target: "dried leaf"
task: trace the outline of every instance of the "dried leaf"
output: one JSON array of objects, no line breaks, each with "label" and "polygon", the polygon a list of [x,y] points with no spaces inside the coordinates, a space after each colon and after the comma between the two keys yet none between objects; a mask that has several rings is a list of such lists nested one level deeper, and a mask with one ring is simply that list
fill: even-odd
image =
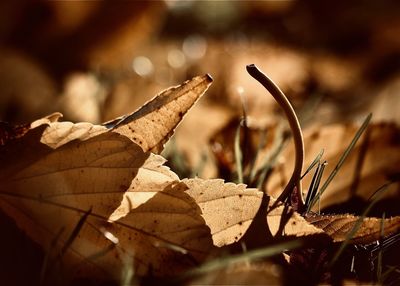
[{"label": "dried leaf", "polygon": [[[184,192],[188,187],[183,183],[179,183],[177,175],[162,165],[166,161],[161,157],[142,150],[158,150],[172,132],[184,114],[205,91],[210,84],[212,78],[205,76],[195,78],[175,88],[168,89],[135,113],[121,120],[114,120],[112,132],[107,127],[84,123],[58,122],[59,114],[54,114],[33,122],[30,129],[15,137],[13,143],[1,146],[0,155],[3,163],[1,167],[0,207],[15,220],[18,226],[47,250],[54,249],[52,255],[65,254],[70,264],[74,261],[76,268],[69,268],[74,274],[104,271],[117,277],[127,261],[132,260],[139,276],[149,274],[166,275],[172,272],[163,265],[167,259],[169,265],[175,264],[173,271],[178,272],[185,265],[193,266],[193,259],[203,258],[213,246],[209,231],[194,200]],[[141,138],[141,146],[134,143],[136,135]],[[156,221],[162,222],[159,227],[153,228]],[[138,128],[138,133],[132,132],[132,128]],[[96,262],[90,261],[95,256]],[[131,137],[122,136],[128,133]],[[56,246],[51,246],[56,240]]]},{"label": "dried leaf", "polygon": [[[53,240],[58,237],[55,251],[59,252],[65,245],[81,217],[91,211],[78,235],[69,248],[69,254],[81,261],[86,259],[95,253],[103,250],[117,241],[105,231],[110,216],[119,205],[125,192],[131,184],[137,186],[141,181],[149,182],[149,174],[154,177],[159,171],[161,177],[176,177],[173,173],[161,165],[164,161],[158,156],[143,152],[142,148],[123,136],[112,132],[104,133],[84,141],[74,140],[56,149],[52,149],[39,142],[47,125],[42,125],[36,128],[32,129],[21,138],[0,148],[0,157],[2,161],[0,176],[0,206],[5,213],[16,221],[17,225],[44,248],[49,250]],[[106,262],[101,268],[110,263]]]},{"label": "dried leaf", "polygon": [[96,125],[89,123],[81,122],[83,123],[61,122],[49,123],[49,127],[45,130],[41,139],[42,143],[47,145],[52,148],[57,148],[73,140],[79,139],[80,140],[86,140],[100,134],[104,133],[108,131],[104,126]]},{"label": "dried leaf", "polygon": [[170,88],[162,92],[138,110],[129,115],[124,116],[105,123],[104,126],[83,122],[75,124],[71,122],[57,122],[58,118],[62,116],[61,113],[56,113],[35,121],[31,125],[32,128],[45,124],[49,125],[41,138],[41,142],[53,148],[57,148],[75,139],[86,140],[100,134],[108,131],[111,127],[113,131],[127,137],[140,146],[145,151],[151,151],[157,153],[161,152],[164,144],[169,138],[185,114],[204,93],[213,81],[209,75],[196,77],[178,86]]},{"label": "dried leaf", "polygon": [[144,151],[151,151],[155,153],[159,153],[163,150],[163,145],[173,133],[174,130],[188,110],[192,107],[195,102],[201,97],[211,84],[212,80],[209,75],[195,77],[179,86],[170,88],[162,92],[139,109],[130,115],[104,123],[107,127],[111,127],[113,131],[126,136],[143,148]]},{"label": "dried leaf", "polygon": [[280,202],[276,204],[276,200],[274,198],[270,197],[266,220],[267,220],[267,224],[270,231],[273,236],[280,235],[292,235],[297,237],[318,234],[320,234],[324,232],[311,224],[306,220],[298,213],[294,211],[289,207]]},{"label": "dried leaf", "polygon": [[[180,272],[204,260],[215,245],[220,246],[239,240],[246,231],[261,203],[262,193],[255,190],[245,190],[245,185],[224,184],[222,180],[211,180],[191,179],[180,182],[175,174],[162,165],[165,161],[162,157],[143,152],[142,148],[125,137],[113,132],[106,132],[88,139],[91,129],[89,124],[56,124],[45,120],[12,144],[3,145],[0,154],[4,163],[1,167],[0,207],[30,236],[47,250],[51,248],[52,242],[56,238],[55,256],[64,252],[73,275],[88,275],[94,271],[106,272],[116,277],[126,262],[132,260],[136,275],[169,275]],[[57,138],[57,148],[53,149],[40,142],[44,138]],[[67,126],[66,141],[58,140],[64,137],[53,126]],[[77,234],[73,235],[77,226],[83,223]]]},{"label": "dried leaf", "polygon": [[[238,240],[244,234],[255,215],[261,202],[261,193],[254,190],[245,190],[245,185],[237,185],[230,183],[224,184],[222,180],[204,180],[198,179],[186,179],[181,182],[173,182],[165,184],[154,182],[150,191],[145,188],[136,190],[131,189],[125,195],[128,201],[135,201],[131,204],[127,203],[123,210],[125,216],[116,222],[112,231],[117,234],[120,242],[119,247],[130,253],[134,253],[134,259],[135,271],[140,275],[148,274],[151,268],[154,275],[171,275],[193,266],[193,260],[199,262],[203,261],[214,246],[221,246]],[[143,199],[139,206],[135,206],[136,200]],[[168,267],[164,266],[168,261]],[[114,216],[115,220],[120,217]]]},{"label": "dried leaf", "polygon": [[189,187],[186,193],[190,195],[197,203],[201,210],[201,214],[211,231],[212,238],[215,245],[220,247],[238,241],[244,235],[256,214],[261,204],[262,197],[262,193],[254,189],[246,189],[245,184],[224,183],[221,179],[207,180],[196,178],[194,179],[186,179],[182,181]]},{"label": "dried leaf", "polygon": [[203,261],[214,247],[211,238],[210,231],[201,215],[201,211],[195,200],[184,191],[188,188],[185,183],[173,182],[165,187],[161,186],[156,194],[138,207],[132,210],[124,217],[112,224],[108,230],[116,235],[119,240],[118,246],[108,257],[104,258],[104,264],[113,264],[114,272],[118,271],[118,265],[124,260],[124,256],[131,256],[133,260],[134,274],[139,275],[145,275],[168,276],[175,275]]},{"label": "dried leaf", "polygon": [[109,222],[113,222],[128,214],[132,210],[145,203],[164,188],[168,186],[171,182],[179,180],[178,176],[163,165],[166,160],[162,157],[157,155],[153,155],[146,160],[146,165],[139,169],[137,176],[133,179],[128,191],[124,193],[122,201],[119,207],[113,212],[109,218]]},{"label": "dried leaf", "polygon": [[74,123],[66,121],[62,122],[57,121],[64,115],[58,112],[54,113],[42,118],[35,121],[30,124],[31,129],[44,125],[48,126],[44,131],[40,139],[40,142],[54,149],[58,148],[63,145],[71,141],[76,140],[86,140],[100,134],[107,132],[109,130],[105,127],[100,125],[96,125],[86,122]]},{"label": "dried leaf", "polygon": [[[339,215],[315,215],[317,214],[305,216],[307,221],[316,227],[323,230],[327,234],[336,242],[341,242],[345,240],[347,235],[353,228],[359,218],[360,217],[347,214]],[[364,218],[360,227],[350,242],[354,244],[368,244],[378,240],[381,238],[382,219],[376,218]],[[400,216],[385,219],[383,228],[384,232],[383,237],[393,234],[400,231]]]},{"label": "dried leaf", "polygon": [[[329,205],[341,203],[352,196],[357,195],[366,200],[382,185],[400,173],[400,161],[399,142],[398,137],[400,133],[399,127],[393,124],[387,123],[371,124],[365,133],[360,139],[350,154],[332,182],[322,196],[319,207],[323,208]],[[306,155],[305,160],[305,167],[310,164],[321,149],[325,150],[323,160],[327,160],[328,164],[325,169],[321,182],[323,183],[333,169],[358,129],[353,125],[332,125],[321,128],[306,130],[304,135]],[[291,173],[290,164],[285,164],[294,158],[293,149],[290,144],[283,153],[281,157],[285,158],[272,174],[267,184],[267,190],[268,194],[275,196],[279,195],[282,190],[282,183],[286,183]],[[393,183],[384,196],[397,196],[398,183]],[[303,188],[306,189],[310,184],[312,175],[306,175],[302,181]]]},{"label": "dried leaf", "polygon": [[50,124],[50,123],[58,121],[59,118],[62,117],[62,113],[56,112],[35,121],[30,124],[25,124],[16,126],[12,126],[12,125],[6,122],[0,122],[0,145],[4,145],[9,141],[11,140],[20,138],[24,136],[31,128],[35,128],[45,124]]},{"label": "dried leaf", "polygon": [[59,119],[63,117],[63,114],[59,112],[55,112],[53,113],[48,115],[31,123],[30,127],[33,128],[35,128],[41,125],[46,124],[50,124],[54,122],[58,122]]},{"label": "dried leaf", "polygon": [[[130,189],[126,194],[127,201],[144,198],[136,208],[134,203],[125,205],[123,218],[113,217],[115,221],[108,230],[118,237],[119,241],[117,249],[108,259],[115,260],[115,264],[126,255],[131,254],[136,275],[146,275],[150,273],[159,276],[175,275],[203,261],[215,246],[221,246],[235,242],[244,234],[255,215],[261,202],[262,193],[255,190],[246,190],[244,185],[237,185],[230,183],[224,184],[222,180],[205,180],[197,179],[186,179],[181,182],[160,183],[154,182],[151,190],[142,189],[134,190]],[[119,257],[119,259],[112,258],[115,256]]]}]

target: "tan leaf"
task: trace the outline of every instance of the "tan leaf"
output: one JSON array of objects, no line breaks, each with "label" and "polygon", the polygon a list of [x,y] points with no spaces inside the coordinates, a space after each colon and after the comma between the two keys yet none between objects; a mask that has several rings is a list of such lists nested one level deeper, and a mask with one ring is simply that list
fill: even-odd
[{"label": "tan leaf", "polygon": [[209,75],[195,77],[178,86],[170,88],[162,92],[139,109],[130,115],[107,122],[105,125],[113,128],[113,131],[126,136],[143,148],[144,151],[151,151],[155,153],[159,153],[163,150],[163,145],[173,133],[174,130],[190,107],[201,97],[211,84],[212,80]]},{"label": "tan leaf", "polygon": [[65,121],[67,122],[51,122],[44,132],[40,142],[47,145],[52,148],[57,148],[73,140],[79,139],[80,140],[86,140],[100,134],[104,133],[108,131],[106,127],[99,125],[92,125],[94,124],[84,122],[80,123],[74,123]]},{"label": "tan leaf", "polygon": [[[360,217],[347,214],[342,215],[308,215],[306,218],[307,221],[316,227],[323,230],[326,233],[336,242],[340,242],[344,241],[349,233],[353,228],[359,218]],[[364,218],[361,225],[358,230],[350,241],[351,243],[358,244],[368,244],[380,239],[382,224],[382,219],[376,218]],[[400,230],[400,216],[385,219],[383,223],[384,237],[395,233]]]},{"label": "tan leaf", "polygon": [[[393,124],[387,123],[373,124],[369,126],[366,132],[360,139],[355,147],[331,183],[322,196],[320,203],[321,208],[333,204],[341,203],[354,195],[358,195],[366,200],[380,187],[394,176],[400,172],[400,158],[398,134],[400,134],[399,127]],[[325,181],[337,163],[357,131],[358,127],[354,125],[341,125],[337,124],[317,129],[317,128],[304,131],[305,149],[305,162],[304,166],[309,166],[321,149],[325,151],[322,160],[327,160],[328,164],[322,177],[321,184]],[[282,154],[283,159],[272,174],[267,184],[267,191],[269,195],[276,196],[282,192],[282,184],[286,184],[291,174],[291,164],[287,164],[294,158],[293,149],[290,144]],[[390,196],[397,195],[397,190],[399,183],[397,182],[388,187],[390,189],[385,192],[385,196]],[[308,174],[302,181],[303,188],[306,190],[311,183],[312,174]]]},{"label": "tan leaf", "polygon": [[59,121],[58,120],[61,116],[62,118],[62,114],[58,112],[56,112],[47,116],[35,121],[30,124],[26,124],[14,126],[13,125],[6,122],[0,122],[0,145],[5,145],[8,141],[20,138],[24,136],[31,128],[35,128],[45,124],[47,125],[53,122]]},{"label": "tan leaf", "polygon": [[239,240],[247,230],[258,210],[261,204],[262,197],[262,193],[254,189],[246,189],[246,186],[242,184],[237,185],[232,183],[224,183],[221,179],[207,180],[197,178],[193,179],[186,179],[182,181],[189,187],[186,193],[190,195],[196,202],[200,208],[205,222],[210,229],[214,245],[219,246],[227,245]]},{"label": "tan leaf", "polygon": [[136,177],[132,181],[127,192],[124,193],[122,201],[119,207],[110,215],[109,220],[111,222],[115,221],[128,214],[132,210],[145,203],[161,190],[169,185],[171,182],[179,180],[178,176],[163,165],[166,161],[163,157],[156,155],[151,155],[146,161],[146,165],[139,169]]},{"label": "tan leaf", "polygon": [[[192,198],[201,210],[201,216],[204,220],[206,225],[210,228],[214,245],[219,246],[227,245],[239,240],[244,234],[252,221],[260,206],[262,197],[262,193],[254,189],[246,189],[245,184],[238,185],[231,183],[225,183],[220,179],[208,180],[197,179],[183,179],[181,189]],[[120,206],[110,217],[110,221],[115,221],[128,214],[132,210],[145,203],[160,192],[164,188],[168,187],[174,178],[168,174],[164,175],[157,174],[149,173],[148,181],[145,180],[145,175],[141,176],[141,180],[139,183],[135,178],[128,192],[124,194],[124,199]],[[132,188],[133,183],[139,187]],[[171,212],[175,211],[171,204]],[[145,170],[141,169],[140,172]]]},{"label": "tan leaf", "polygon": [[[221,180],[205,180],[197,179],[186,179],[181,182],[176,181],[168,183],[154,183],[151,190],[141,189],[136,190],[132,189],[126,193],[127,202],[144,198],[138,206],[127,203],[126,208],[120,208],[124,216],[112,216],[114,223],[107,229],[119,239],[119,243],[116,249],[109,259],[114,260],[116,265],[126,255],[132,255],[135,273],[139,275],[145,275],[150,273],[157,276],[174,275],[194,266],[193,262],[202,263],[215,246],[221,246],[235,242],[244,234],[255,215],[261,203],[262,193],[252,189],[245,189],[245,185],[236,185],[232,183],[225,183]],[[115,260],[114,255],[120,258]],[[146,198],[146,193],[151,194]]]},{"label": "tan leaf", "polygon": [[35,121],[30,124],[31,129],[44,125],[48,126],[44,131],[40,139],[40,142],[54,149],[58,148],[63,145],[71,141],[76,140],[86,140],[100,134],[107,132],[109,130],[105,127],[100,125],[96,125],[86,122],[73,123],[68,121],[59,122],[58,120],[63,116],[60,112],[56,112]]},{"label": "tan leaf", "polygon": [[[2,161],[0,168],[0,207],[9,216],[15,220],[17,225],[45,249],[49,250],[53,240],[57,238],[56,252],[61,252],[81,217],[85,214],[89,213],[84,225],[70,247],[68,253],[78,259],[82,264],[94,264],[86,261],[91,256],[118,242],[110,233],[105,231],[110,216],[116,208],[120,205],[126,190],[133,185],[140,187],[140,182],[149,182],[149,174],[156,177],[159,171],[161,178],[153,184],[159,183],[164,178],[177,177],[172,172],[160,166],[164,161],[158,156],[144,152],[140,147],[125,137],[112,132],[104,133],[84,141],[74,140],[56,149],[52,149],[40,142],[43,133],[47,126],[43,125],[29,131],[26,135],[10,144],[0,147],[0,157]],[[108,273],[107,267],[111,263],[115,269],[116,265],[106,260],[103,264],[96,263],[96,268],[105,269]]]},{"label": "tan leaf", "polygon": [[105,123],[102,125],[95,125],[85,122],[76,123],[68,122],[57,122],[62,115],[58,112],[35,121],[31,124],[31,128],[37,127],[43,124],[48,124],[49,126],[42,135],[41,142],[53,148],[57,148],[73,140],[86,140],[102,133],[106,132],[111,128],[115,132],[127,137],[140,146],[145,151],[151,151],[159,154],[163,150],[163,145],[169,138],[185,114],[204,93],[213,81],[209,75],[204,76],[199,76],[185,82],[181,85],[167,89],[155,97],[138,110],[129,115],[124,116]]},{"label": "tan leaf", "polygon": [[270,231],[273,236],[280,235],[304,236],[318,234],[323,233],[322,230],[314,226],[304,219],[299,213],[295,212],[289,207],[280,202],[277,205],[275,199],[269,196],[269,204],[266,218],[268,227]]},{"label": "tan leaf", "polygon": [[[117,247],[109,256],[104,258],[104,264],[110,264],[116,273],[118,270],[115,265],[121,264],[125,256],[130,256],[133,260],[134,274],[139,275],[145,275],[168,276],[175,275],[203,261],[214,247],[211,239],[210,230],[202,217],[202,212],[195,200],[185,192],[187,188],[186,184],[179,182],[173,182],[165,187],[161,186],[156,194],[139,206],[133,209],[125,216],[112,224],[108,230],[117,236],[119,241]],[[109,262],[114,260],[114,265]]]},{"label": "tan leaf", "polygon": [[35,128],[41,125],[45,124],[49,124],[54,122],[58,122],[59,119],[63,117],[63,114],[59,112],[55,112],[53,113],[48,115],[31,123],[30,127],[33,128]]}]

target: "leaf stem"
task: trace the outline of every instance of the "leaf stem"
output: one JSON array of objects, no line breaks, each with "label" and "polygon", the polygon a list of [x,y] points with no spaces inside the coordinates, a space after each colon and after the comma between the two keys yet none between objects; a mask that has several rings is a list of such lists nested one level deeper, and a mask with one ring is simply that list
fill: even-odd
[{"label": "leaf stem", "polygon": [[304,157],[304,144],[303,137],[299,121],[293,108],[288,99],[275,83],[262,72],[253,64],[246,66],[247,72],[268,90],[280,106],[284,111],[288,121],[293,136],[295,148],[295,162],[293,172],[291,177],[283,192],[282,192],[278,198],[279,201],[285,201],[294,188],[295,186],[301,194],[301,186],[300,179],[303,165]]}]

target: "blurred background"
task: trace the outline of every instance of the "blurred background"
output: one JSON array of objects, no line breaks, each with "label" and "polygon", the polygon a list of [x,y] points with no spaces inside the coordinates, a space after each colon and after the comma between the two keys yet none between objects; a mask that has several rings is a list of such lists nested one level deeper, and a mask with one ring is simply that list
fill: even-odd
[{"label": "blurred background", "polygon": [[65,120],[99,123],[133,111],[156,94],[169,86],[176,85],[196,75],[210,73],[215,82],[199,104],[193,108],[177,131],[176,143],[192,165],[196,165],[207,150],[210,138],[231,120],[240,116],[244,104],[248,117],[259,125],[273,125],[282,119],[279,108],[273,100],[245,70],[247,64],[255,63],[276,82],[291,100],[303,121],[303,126],[352,121],[373,112],[375,121],[400,121],[399,107],[400,75],[400,33],[399,0],[341,2],[337,1],[213,1],[0,1],[0,120],[16,123],[26,123],[56,111],[62,111]]},{"label": "blurred background", "polygon": [[[282,124],[285,120],[273,98],[246,72],[245,65],[255,64],[271,77],[288,96],[299,116],[304,131],[315,129],[306,136],[306,168],[322,148],[326,148],[326,155],[331,171],[357,130],[350,122],[359,122],[373,111],[373,121],[396,123],[391,125],[379,125],[371,131],[368,155],[361,146],[335,179],[335,187],[325,194],[322,206],[337,203],[344,209],[340,212],[361,213],[367,203],[360,203],[360,196],[366,201],[377,188],[389,180],[398,182],[400,177],[400,130],[395,124],[400,123],[400,0],[362,1],[283,1],[178,1],[52,1],[20,0],[16,1],[0,1],[0,120],[16,124],[27,123],[56,111],[63,112],[64,120],[100,123],[134,111],[162,90],[198,75],[209,73],[215,80],[203,98],[192,108],[178,128],[164,154],[173,170],[182,178],[198,175],[204,178],[215,177],[237,182],[234,145],[239,123],[245,108],[249,130],[242,130],[240,143],[246,182],[251,186],[263,184],[274,166],[267,191],[278,196],[290,176],[294,158],[293,153],[286,152],[286,161],[275,158],[283,144]],[[18,232],[13,222],[0,217],[1,222],[7,229],[3,247],[4,257],[19,258],[18,263],[8,263],[1,276],[17,271],[14,277],[24,280],[38,275],[42,263],[33,263],[26,249],[27,238]],[[394,195],[380,205],[374,215],[381,217],[383,209],[388,215],[399,215],[400,188],[397,182],[392,189]],[[253,176],[254,166],[262,166],[261,173]],[[313,175],[309,175],[303,181],[306,190]],[[28,276],[14,265],[26,265]],[[336,122],[343,125],[326,128],[319,128]]]}]

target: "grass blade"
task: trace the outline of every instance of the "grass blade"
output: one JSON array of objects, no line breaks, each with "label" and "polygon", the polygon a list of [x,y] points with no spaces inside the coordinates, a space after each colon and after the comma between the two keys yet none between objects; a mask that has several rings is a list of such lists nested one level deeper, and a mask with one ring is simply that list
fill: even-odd
[{"label": "grass blade", "polygon": [[350,153],[361,136],[367,127],[369,123],[372,116],[371,112],[366,118],[349,145],[341,157],[339,161],[323,185],[318,193],[313,199],[310,204],[310,208],[311,208],[324,192],[330,183],[336,175]]},{"label": "grass blade", "polygon": [[203,274],[223,268],[224,268],[236,263],[245,262],[261,258],[270,257],[281,253],[285,251],[290,250],[297,248],[301,246],[301,240],[293,240],[291,241],[277,244],[264,248],[248,251],[242,254],[228,256],[223,258],[217,259],[207,262],[200,266],[196,268],[185,273],[182,278],[186,278]]},{"label": "grass blade", "polygon": [[318,154],[310,165],[301,177],[300,179],[302,179],[307,175],[309,171],[311,171],[314,166],[319,162],[320,162],[320,160],[324,153],[324,149],[321,149],[320,153]]},{"label": "grass blade", "polygon": [[243,174],[242,161],[243,155],[242,157],[242,152],[240,144],[240,135],[241,125],[240,123],[236,131],[234,142],[234,151],[236,166],[237,169],[238,183],[243,183]]},{"label": "grass blade", "polygon": [[[316,196],[324,170],[327,163],[325,160],[323,163],[318,166],[319,167],[316,171],[315,182],[314,180],[314,176],[310,185],[310,189],[307,194],[307,199],[306,200],[305,206],[307,207],[307,212],[310,212],[311,208],[311,202],[315,196]],[[320,200],[317,201],[320,202]],[[308,196],[309,195],[310,193],[310,196]]]},{"label": "grass blade", "polygon": [[387,183],[379,188],[375,193],[375,197],[370,203],[356,222],[353,227],[348,234],[345,239],[341,244],[338,250],[335,254],[330,263],[330,266],[334,265],[349,243],[351,239],[352,239],[359,229],[364,219],[372,208],[379,200],[381,196],[387,189],[391,183]]},{"label": "grass blade", "polygon": [[[243,95],[243,90],[239,94],[241,99],[242,107],[242,112],[243,116],[236,131],[234,142],[234,152],[238,179],[238,183],[243,183],[243,166],[247,160],[247,158],[244,158],[246,155],[248,147],[248,139],[249,135],[247,123],[247,116],[245,98]],[[243,146],[241,146],[241,127],[243,127]],[[240,148],[243,147],[243,151],[242,148]]]},{"label": "grass blade", "polygon": [[87,212],[85,212],[79,220],[68,239],[67,240],[61,250],[61,256],[63,256],[68,249],[72,244],[74,240],[75,240],[83,226],[89,215],[90,215],[92,211],[91,207]]},{"label": "grass blade", "polygon": [[39,285],[45,285],[45,282],[46,274],[48,270],[49,263],[51,259],[52,252],[56,245],[59,240],[60,237],[64,230],[64,228],[61,228],[54,238],[52,240],[50,244],[50,248],[46,251],[45,258],[44,256],[43,262],[40,273],[40,276]]}]

